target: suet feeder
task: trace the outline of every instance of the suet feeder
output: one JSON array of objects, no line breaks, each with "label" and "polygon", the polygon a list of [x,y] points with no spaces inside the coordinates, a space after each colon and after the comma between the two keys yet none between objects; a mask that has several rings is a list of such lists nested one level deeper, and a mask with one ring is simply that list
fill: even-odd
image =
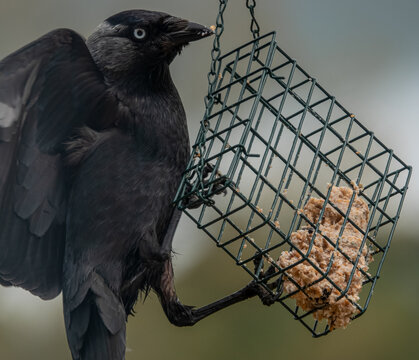
[{"label": "suet feeder", "polygon": [[[213,52],[213,61],[209,78],[209,92],[206,99],[206,111],[175,201],[178,207],[243,269],[317,337],[328,333],[335,326],[314,314],[327,306],[316,298],[317,304],[309,309],[296,305],[296,294],[301,294],[308,299],[314,296],[310,290],[317,284],[327,282],[330,291],[322,297],[335,294],[334,302],[343,299],[352,306],[351,319],[364,313],[369,303],[398,221],[412,170],[385,145],[313,77],[308,73],[278,45],[275,31],[259,37],[259,28],[254,17],[254,2],[247,3],[252,15],[252,30],[254,39],[225,54],[220,54],[220,37],[223,30],[223,13],[228,2],[221,0]],[[331,210],[341,218],[335,238],[322,228],[321,222]],[[352,216],[352,208],[359,198],[368,208],[369,215],[362,226]],[[349,254],[343,240],[345,231],[350,226],[359,236],[355,254]],[[331,251],[324,266],[315,261],[316,238],[321,239]],[[334,187],[351,189],[344,208],[331,200]],[[351,268],[343,283],[332,276],[334,264],[338,260]],[[310,267],[317,276],[303,284],[294,274],[303,271],[302,265]],[[302,229],[310,234],[306,249],[297,245],[292,235]],[[362,290],[357,301],[349,294],[356,275],[361,276]],[[316,220],[306,212],[310,199],[317,199],[318,211]],[[296,261],[281,265],[280,257],[292,252]],[[194,199],[201,207],[191,206],[190,199]],[[288,291],[284,291],[284,279],[288,281]],[[368,256],[368,267],[363,266]]]}]

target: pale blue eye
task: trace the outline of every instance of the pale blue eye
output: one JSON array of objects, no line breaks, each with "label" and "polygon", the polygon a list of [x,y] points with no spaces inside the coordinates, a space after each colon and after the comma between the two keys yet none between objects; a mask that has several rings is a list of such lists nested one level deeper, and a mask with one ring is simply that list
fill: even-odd
[{"label": "pale blue eye", "polygon": [[146,31],[144,29],[140,28],[136,28],[133,33],[134,37],[139,40],[143,40],[146,36]]}]

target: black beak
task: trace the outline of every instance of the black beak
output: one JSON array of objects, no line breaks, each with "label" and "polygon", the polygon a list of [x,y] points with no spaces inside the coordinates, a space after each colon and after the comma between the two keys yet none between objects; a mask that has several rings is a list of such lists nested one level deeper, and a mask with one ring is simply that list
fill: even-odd
[{"label": "black beak", "polygon": [[214,34],[214,31],[207,27],[196,23],[186,21],[186,20],[177,19],[177,21],[172,23],[173,25],[176,24],[168,34],[173,42],[177,45],[185,45],[190,42],[202,39],[209,36]]}]

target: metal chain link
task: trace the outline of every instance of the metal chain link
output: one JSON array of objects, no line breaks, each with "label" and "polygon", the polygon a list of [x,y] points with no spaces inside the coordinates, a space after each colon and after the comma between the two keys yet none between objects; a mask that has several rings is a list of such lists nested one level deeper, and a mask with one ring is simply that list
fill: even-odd
[{"label": "metal chain link", "polygon": [[219,10],[218,15],[216,20],[215,37],[213,43],[213,48],[211,51],[211,64],[210,71],[208,74],[208,94],[205,99],[205,104],[208,112],[208,106],[209,101],[214,100],[212,95],[213,89],[216,83],[217,79],[217,68],[216,70],[217,63],[221,54],[220,41],[221,36],[224,31],[224,12],[227,6],[228,0],[219,0]]},{"label": "metal chain link", "polygon": [[255,14],[256,0],[246,0],[246,5],[250,12],[251,16],[251,22],[250,29],[252,33],[254,39],[258,38],[260,35],[260,27],[256,19]]}]

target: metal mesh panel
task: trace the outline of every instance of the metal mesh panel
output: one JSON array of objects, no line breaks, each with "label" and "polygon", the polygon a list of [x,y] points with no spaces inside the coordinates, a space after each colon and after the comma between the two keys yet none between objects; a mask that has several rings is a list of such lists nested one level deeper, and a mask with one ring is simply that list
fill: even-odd
[{"label": "metal mesh panel", "polygon": [[[356,307],[355,318],[366,310],[398,220],[412,170],[383,144],[313,78],[309,75],[276,44],[274,31],[246,44],[220,57],[218,61],[218,79],[213,89],[214,104],[207,112],[194,146],[189,164],[175,200],[179,208],[241,267],[255,280],[259,282],[306,327],[316,336],[327,334],[331,330],[326,321],[319,321],[308,315],[318,311],[321,307],[307,311],[295,306],[295,300],[290,297],[299,291],[306,292],[310,286],[325,279],[340,293],[339,298],[345,298]],[[345,287],[341,287],[330,278],[329,272],[337,255],[330,258],[327,268],[319,268],[310,256],[315,238],[320,232],[318,223],[310,221],[302,210],[310,198],[324,199],[324,203],[320,211],[319,218],[323,217],[329,205],[344,218],[342,228],[350,225],[361,234],[362,242],[355,257],[346,253],[336,240],[322,234],[324,238],[353,268]],[[311,265],[319,275],[315,282],[301,286],[290,276],[290,269],[304,262]],[[369,218],[366,229],[361,229],[349,216],[357,192],[368,206]],[[345,212],[329,200],[332,185],[355,189]],[[292,233],[308,225],[313,234],[307,251],[301,251],[291,240]],[[347,293],[356,271],[362,273],[363,283],[359,302],[354,301]],[[283,252],[291,250],[298,252],[300,261],[282,269],[277,260]],[[295,283],[297,290],[292,293],[283,292],[281,286],[283,276]],[[364,248],[373,259],[367,272],[359,264]],[[194,195],[206,201],[200,208],[187,209],[188,200]],[[206,164],[212,164],[206,180],[202,172]],[[226,195],[213,195],[222,189],[226,189]]]}]

